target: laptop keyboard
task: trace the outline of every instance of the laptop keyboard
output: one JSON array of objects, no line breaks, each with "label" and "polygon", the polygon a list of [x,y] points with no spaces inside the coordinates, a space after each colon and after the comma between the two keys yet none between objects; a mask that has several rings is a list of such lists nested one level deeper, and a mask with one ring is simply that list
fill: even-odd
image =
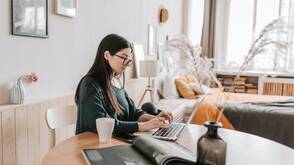
[{"label": "laptop keyboard", "polygon": [[176,140],[179,134],[184,127],[186,125],[183,123],[173,123],[169,124],[166,128],[160,128],[155,131],[152,135],[154,137],[160,139],[174,141]]}]

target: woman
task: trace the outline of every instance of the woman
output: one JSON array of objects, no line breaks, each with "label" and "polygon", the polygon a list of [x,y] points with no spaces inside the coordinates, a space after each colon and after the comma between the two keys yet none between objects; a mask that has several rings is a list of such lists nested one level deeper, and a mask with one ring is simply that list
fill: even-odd
[{"label": "woman", "polygon": [[78,116],[76,128],[76,134],[78,134],[87,131],[97,132],[96,127],[96,118],[109,117],[115,119],[114,134],[126,134],[141,131],[146,131],[152,129],[165,127],[164,121],[166,120],[171,121],[173,118],[172,114],[167,112],[160,112],[160,114],[156,116],[148,114],[141,110],[136,108],[132,100],[123,88],[116,87],[113,83],[116,78],[123,75],[123,87],[124,85],[124,69],[132,63],[131,55],[132,53],[132,49],[130,44],[127,40],[120,36],[115,34],[110,34],[103,38],[99,46],[94,63],[87,74],[81,80],[76,90],[75,101],[78,107]]}]

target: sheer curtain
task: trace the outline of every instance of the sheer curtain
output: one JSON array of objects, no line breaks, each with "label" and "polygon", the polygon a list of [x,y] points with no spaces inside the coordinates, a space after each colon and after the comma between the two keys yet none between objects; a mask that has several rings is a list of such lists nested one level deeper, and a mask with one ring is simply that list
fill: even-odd
[{"label": "sheer curtain", "polygon": [[187,23],[186,21],[187,27],[186,32],[193,45],[199,44],[200,45],[202,34],[203,23],[204,11],[204,1],[206,0],[188,0],[186,1],[185,1],[187,9],[188,7],[187,14]]},{"label": "sheer curtain", "polygon": [[225,62],[224,58],[227,53],[227,47],[228,31],[228,27],[230,10],[230,4],[231,0],[217,0],[216,5],[216,11],[215,26],[215,30],[214,49],[214,54],[215,64],[215,68],[219,69],[223,67]]},{"label": "sheer curtain", "polygon": [[[294,71],[294,28],[292,28],[291,32],[290,30],[290,35],[288,37],[288,42],[292,44],[291,45],[288,51],[287,58],[287,67],[289,71]],[[294,0],[287,0],[290,2],[286,3],[286,1],[283,1],[281,15],[283,16],[287,16],[290,24],[294,27]],[[283,11],[285,12],[282,12]]]}]

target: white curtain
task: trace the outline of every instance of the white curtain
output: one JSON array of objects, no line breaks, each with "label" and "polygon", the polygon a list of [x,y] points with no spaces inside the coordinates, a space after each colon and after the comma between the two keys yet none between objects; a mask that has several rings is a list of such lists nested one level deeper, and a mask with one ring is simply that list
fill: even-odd
[{"label": "white curtain", "polygon": [[185,14],[184,17],[185,24],[186,26],[184,32],[189,38],[194,46],[198,44],[200,44],[201,40],[203,23],[204,8],[204,4],[205,0],[187,0],[183,3],[185,3],[185,8],[187,9],[184,14]]},{"label": "white curtain", "polygon": [[[287,59],[288,59],[287,69],[293,71],[294,69],[294,32],[293,27],[288,38],[288,42],[291,43],[291,46],[290,46]],[[293,25],[290,26],[294,26],[294,0],[290,0],[288,3],[288,5],[284,4],[282,7],[286,8],[289,13],[288,12],[289,23]]]},{"label": "white curtain", "polygon": [[222,65],[223,67],[225,57],[227,53],[227,48],[228,30],[229,18],[230,4],[231,0],[217,0],[216,7],[215,29],[214,48],[214,52],[215,66],[218,70]]}]

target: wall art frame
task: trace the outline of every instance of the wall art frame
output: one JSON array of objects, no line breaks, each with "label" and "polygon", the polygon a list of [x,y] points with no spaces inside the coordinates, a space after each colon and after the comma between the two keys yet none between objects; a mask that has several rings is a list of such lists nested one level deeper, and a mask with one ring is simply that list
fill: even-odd
[{"label": "wall art frame", "polygon": [[25,0],[27,1],[21,0],[12,0],[11,6],[12,16],[11,22],[12,24],[12,35],[25,36],[33,37],[46,38],[48,37],[48,0]]}]

